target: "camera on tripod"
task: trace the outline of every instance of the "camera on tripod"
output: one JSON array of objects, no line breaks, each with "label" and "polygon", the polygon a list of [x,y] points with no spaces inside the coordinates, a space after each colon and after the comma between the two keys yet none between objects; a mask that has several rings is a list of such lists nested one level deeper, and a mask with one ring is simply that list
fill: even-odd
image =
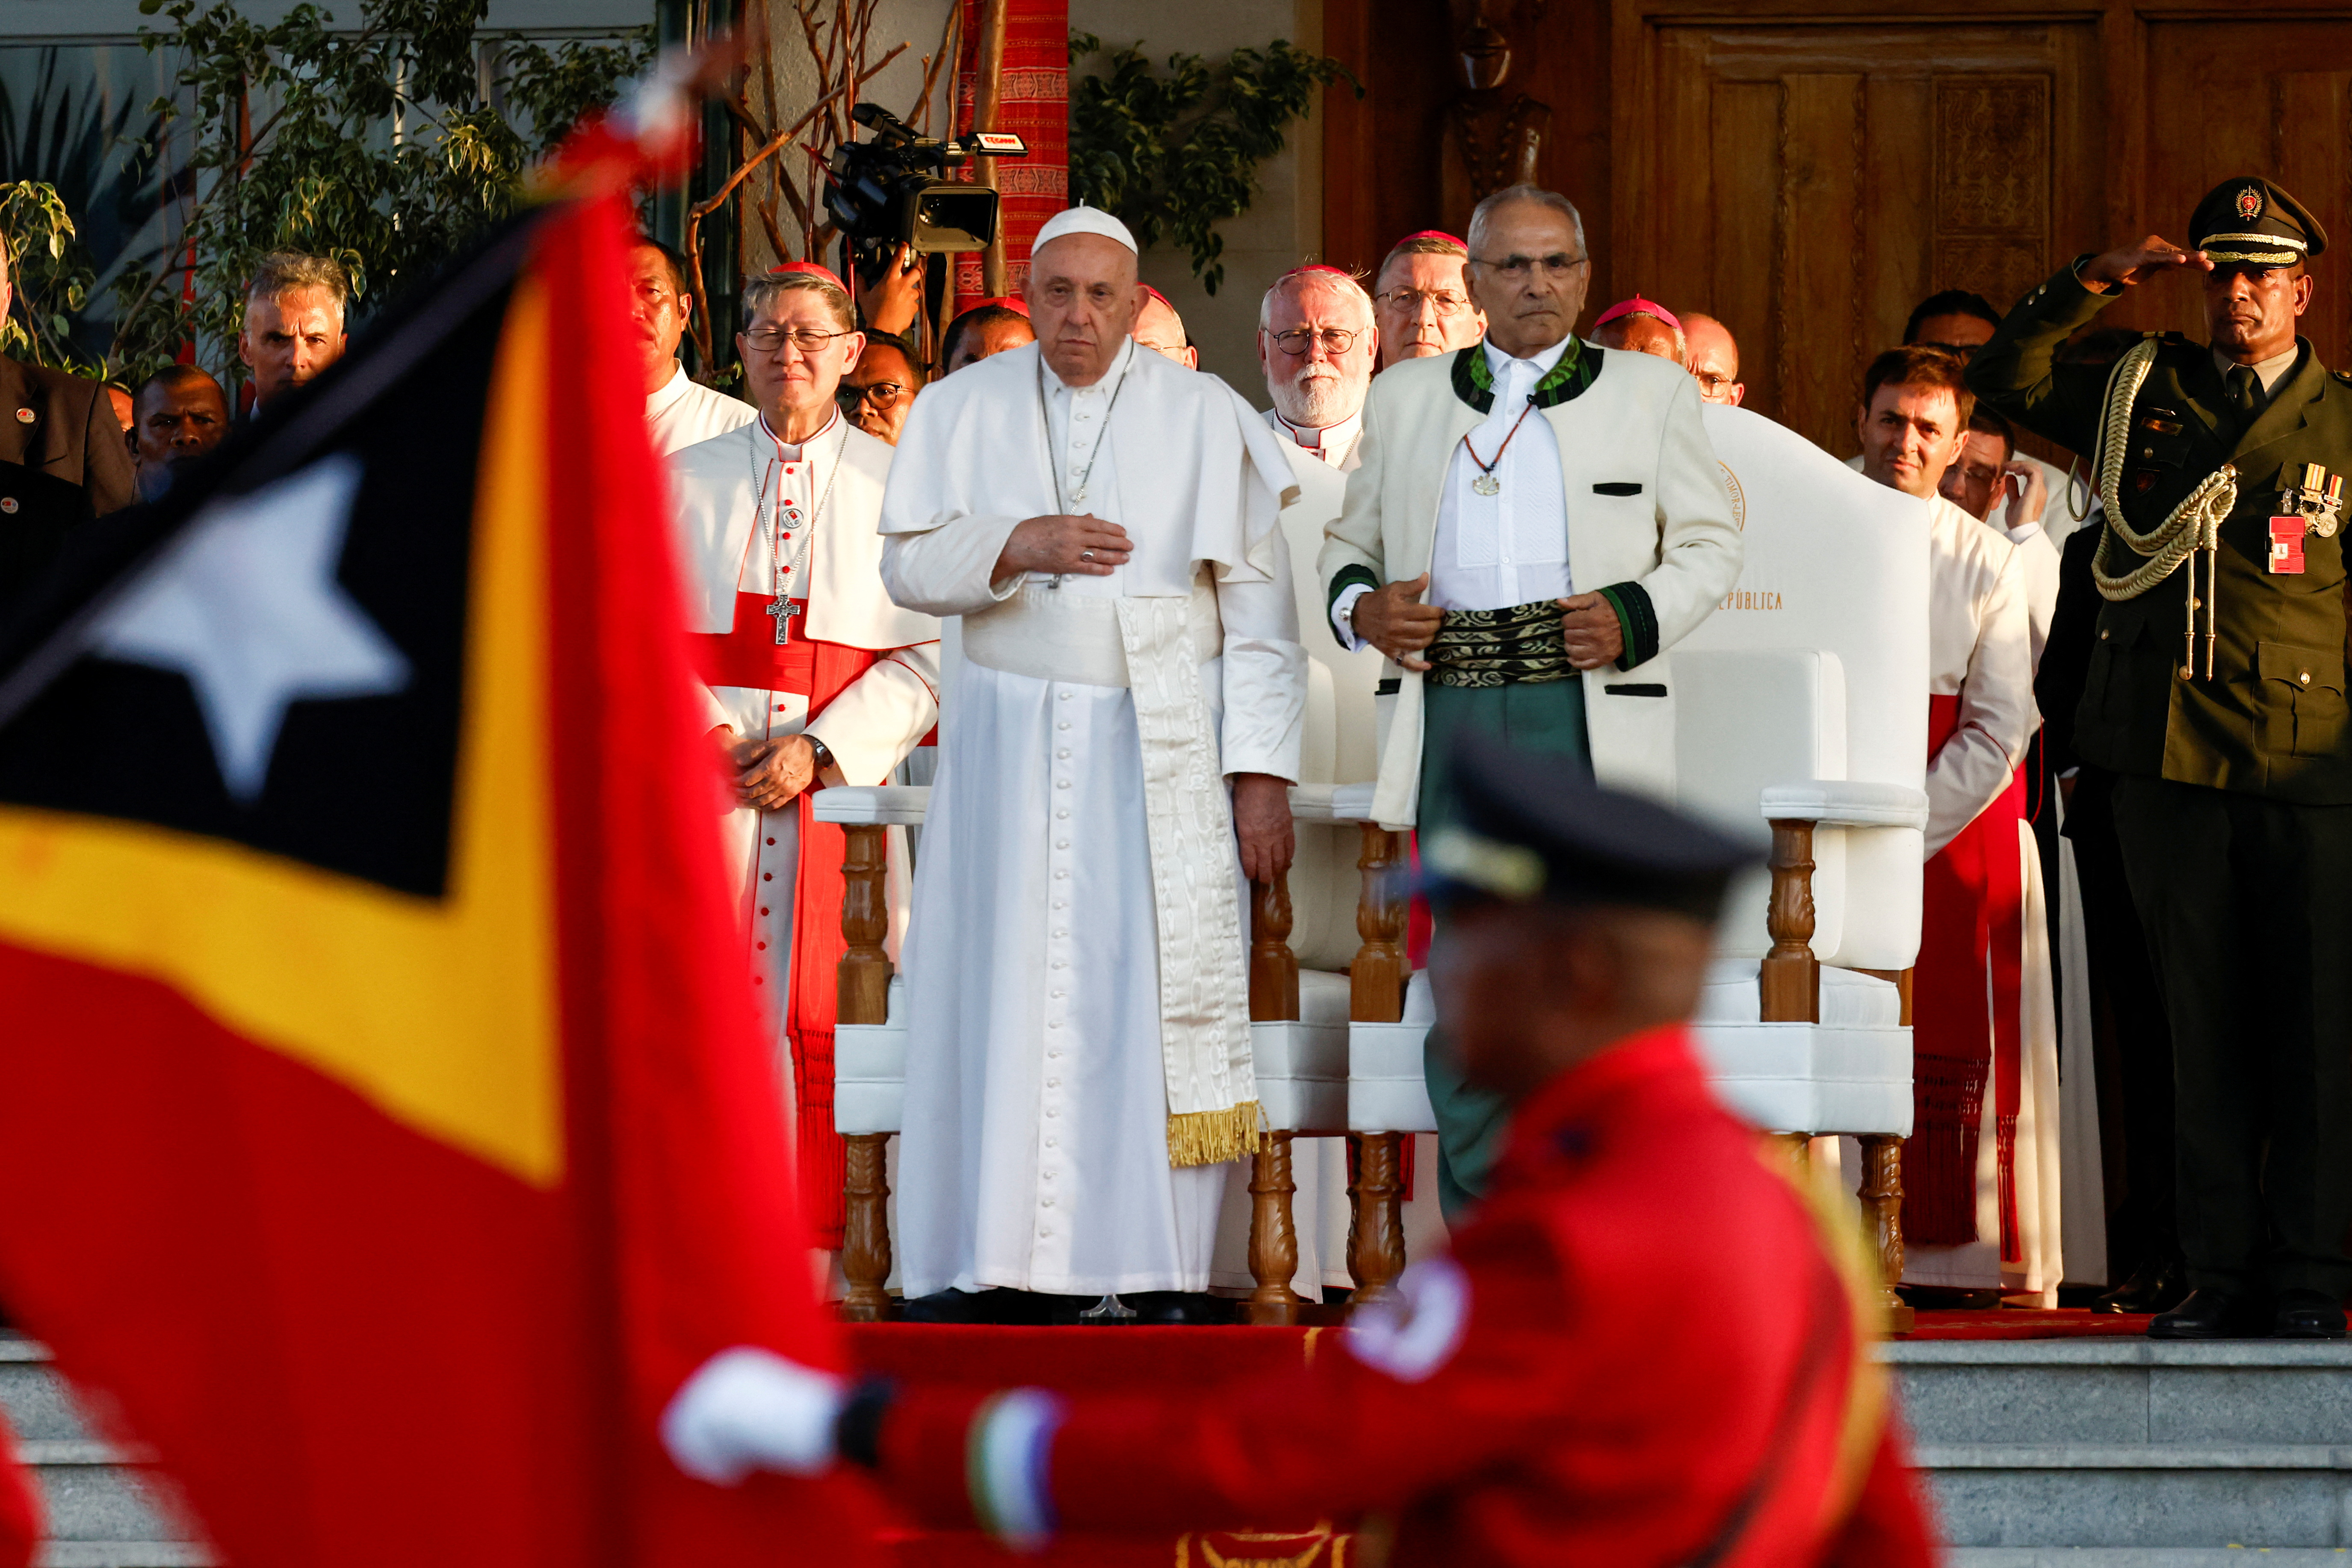
[{"label": "camera on tripod", "polygon": [[868,142],[841,143],[834,153],[828,170],[827,206],[863,270],[874,269],[903,243],[919,254],[983,250],[995,237],[999,215],[999,193],[990,185],[952,181],[944,176],[976,157],[1024,157],[1027,150],[1020,136],[980,132],[951,139],[924,138],[877,104],[856,104],[851,118],[874,133]]}]

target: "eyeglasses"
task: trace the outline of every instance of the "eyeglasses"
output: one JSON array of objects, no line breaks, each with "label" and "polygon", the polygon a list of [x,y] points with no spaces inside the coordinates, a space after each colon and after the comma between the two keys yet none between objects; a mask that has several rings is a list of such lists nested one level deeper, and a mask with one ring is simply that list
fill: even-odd
[{"label": "eyeglasses", "polygon": [[1547,279],[1563,279],[1576,268],[1587,264],[1588,257],[1570,258],[1564,253],[1554,253],[1538,258],[1516,254],[1501,258],[1469,258],[1470,263],[1489,268],[1511,282],[1523,281],[1538,269]]},{"label": "eyeglasses", "polygon": [[1693,372],[1694,377],[1705,391],[1710,393],[1717,392],[1735,384],[1735,377],[1712,371]]},{"label": "eyeglasses", "polygon": [[805,354],[819,353],[833,340],[854,334],[847,331],[823,331],[807,328],[781,329],[762,328],[745,331],[742,335],[744,342],[755,352],[764,354],[777,353],[788,340],[795,349]]},{"label": "eyeglasses", "polygon": [[1373,296],[1374,300],[1410,315],[1418,315],[1424,307],[1433,310],[1443,319],[1463,314],[1471,308],[1471,302],[1465,296],[1444,290],[1424,290],[1401,287]]},{"label": "eyeglasses", "polygon": [[870,403],[879,411],[890,410],[909,393],[909,388],[902,384],[885,381],[858,386],[844,384],[836,390],[836,400],[845,411],[853,411],[862,403]]},{"label": "eyeglasses", "polygon": [[1272,334],[1273,342],[1285,353],[1295,357],[1306,355],[1312,344],[1318,342],[1327,354],[1335,358],[1345,355],[1362,334],[1356,331],[1327,328],[1318,330],[1300,328]]}]

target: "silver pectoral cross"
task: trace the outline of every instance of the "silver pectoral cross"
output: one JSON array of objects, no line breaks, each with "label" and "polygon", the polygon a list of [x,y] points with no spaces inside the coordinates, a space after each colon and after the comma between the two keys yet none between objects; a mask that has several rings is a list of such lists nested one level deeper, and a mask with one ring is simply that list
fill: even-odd
[{"label": "silver pectoral cross", "polygon": [[791,642],[790,627],[791,618],[803,614],[803,608],[781,594],[765,608],[764,613],[775,619],[774,643],[778,646],[785,646]]}]

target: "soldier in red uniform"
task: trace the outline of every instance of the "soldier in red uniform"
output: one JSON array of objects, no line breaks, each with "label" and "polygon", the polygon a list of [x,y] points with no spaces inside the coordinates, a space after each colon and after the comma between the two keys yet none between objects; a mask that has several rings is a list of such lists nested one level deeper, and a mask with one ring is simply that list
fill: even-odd
[{"label": "soldier in red uniform", "polygon": [[1339,1352],[1279,1383],[1088,1399],[1015,1388],[986,1396],[843,1383],[753,1350],[730,1352],[688,1380],[664,1422],[671,1452],[688,1471],[727,1484],[759,1468],[810,1471],[840,1457],[870,1467],[902,1503],[940,1527],[983,1526],[1016,1544],[1081,1531],[1275,1528],[1339,1518],[1391,1544],[1390,1563],[1909,1568],[1935,1561],[1882,1373],[1867,1355],[1874,1327],[1852,1226],[1819,1215],[1786,1161],[1716,1102],[1687,1037],[1727,879],[1747,857],[1733,844],[1662,806],[1564,778],[1555,760],[1466,742],[1457,761],[1462,821],[1423,844],[1428,893],[1450,910],[1433,963],[1443,1023],[1470,1077],[1513,1100],[1512,1141],[1488,1194],[1443,1256],[1408,1269],[1397,1300],[1359,1310]]}]

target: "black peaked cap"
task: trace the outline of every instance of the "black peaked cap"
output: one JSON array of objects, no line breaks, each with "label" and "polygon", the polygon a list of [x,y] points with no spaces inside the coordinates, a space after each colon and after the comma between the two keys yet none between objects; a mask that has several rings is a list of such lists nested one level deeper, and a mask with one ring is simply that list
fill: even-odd
[{"label": "black peaked cap", "polygon": [[2191,216],[2188,243],[2191,249],[2202,249],[2216,265],[2286,266],[2321,254],[2326,247],[2326,235],[2317,219],[2288,191],[2262,176],[2242,175],[2221,182],[2200,201]]},{"label": "black peaked cap", "polygon": [[1436,903],[1488,899],[1581,905],[1623,905],[1668,911],[1711,922],[1718,917],[1728,879],[1758,858],[1748,848],[1671,805],[1596,784],[1572,762],[1555,754],[1528,752],[1490,736],[1462,737],[1450,763],[1460,821],[1433,832],[1422,842],[1422,889]]}]

